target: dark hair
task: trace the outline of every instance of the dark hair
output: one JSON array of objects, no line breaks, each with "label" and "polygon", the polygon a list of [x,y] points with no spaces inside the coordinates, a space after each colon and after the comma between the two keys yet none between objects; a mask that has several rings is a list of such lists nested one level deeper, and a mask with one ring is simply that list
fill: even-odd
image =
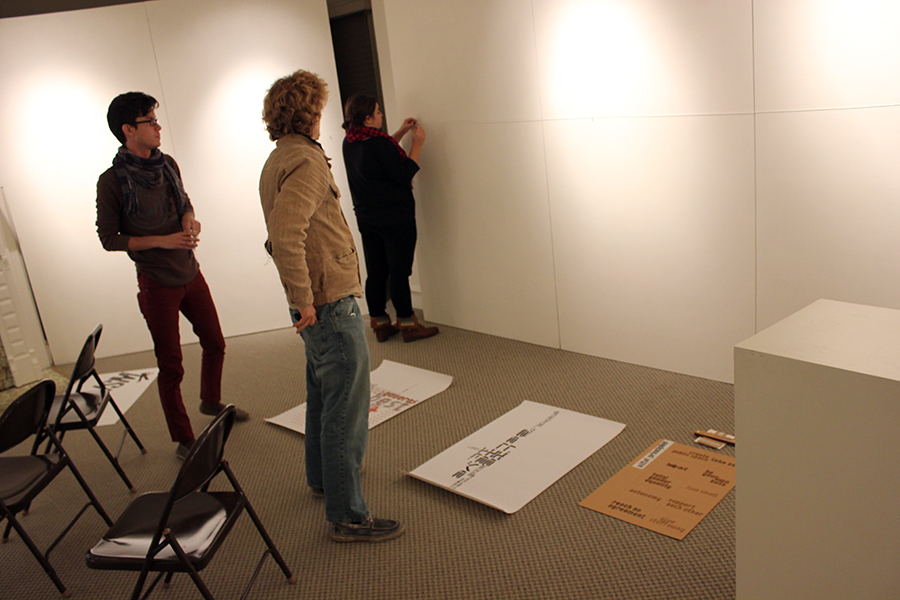
[{"label": "dark hair", "polygon": [[344,115],[344,121],[342,126],[345,130],[352,126],[357,126],[361,127],[365,125],[365,121],[367,117],[374,115],[376,107],[377,101],[373,96],[362,94],[355,94],[349,98],[345,104]]},{"label": "dark hair", "polygon": [[126,141],[122,126],[126,124],[135,125],[136,120],[159,107],[156,99],[142,92],[127,92],[113,99],[108,108],[107,119],[109,127],[114,136],[124,145]]},{"label": "dark hair", "polygon": [[329,95],[327,84],[316,74],[301,69],[290,75],[280,78],[271,85],[264,99],[262,116],[271,141],[275,141],[286,135],[297,133],[310,135],[315,124],[320,117]]}]

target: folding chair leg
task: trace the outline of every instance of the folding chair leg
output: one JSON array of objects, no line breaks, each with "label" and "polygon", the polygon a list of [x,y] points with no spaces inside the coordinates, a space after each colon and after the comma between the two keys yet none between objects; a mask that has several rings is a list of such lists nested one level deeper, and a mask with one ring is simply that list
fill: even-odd
[{"label": "folding chair leg", "polygon": [[121,455],[127,435],[127,430],[123,428],[122,436],[119,443],[117,450],[114,457],[118,460]]},{"label": "folding chair leg", "polygon": [[[121,449],[124,443],[125,433],[129,434],[137,446],[140,450],[142,454],[146,454],[147,451],[142,444],[133,429],[130,425],[122,412],[117,405],[114,400],[110,399],[109,404],[113,407],[124,427],[123,438],[122,443],[120,443],[119,452],[121,452]],[[118,452],[116,456],[118,459]]]},{"label": "folding chair leg", "polygon": [[245,509],[264,541],[268,549],[286,577],[290,584],[294,584],[296,579],[269,535],[262,522],[256,513],[247,497],[230,468],[227,462],[223,462],[222,468],[233,487],[244,496],[245,505]]},{"label": "folding chair leg", "polygon": [[[36,441],[35,448],[39,446],[43,439],[47,439],[47,444],[43,454],[49,454],[55,447],[52,440],[46,437],[41,438],[40,442]],[[66,431],[61,429],[60,431],[56,432],[57,439],[61,443],[65,435]]]},{"label": "folding chair leg", "polygon": [[[149,573],[148,565],[145,564],[136,583],[132,596],[132,600],[141,600],[141,593]],[[151,584],[143,598],[146,598],[154,588],[157,582],[162,575],[161,572],[158,577]]]},{"label": "folding chair leg", "polygon": [[255,582],[267,558],[273,551],[268,547],[262,554],[258,563],[239,600],[246,600],[250,593],[251,589]]},{"label": "folding chair leg", "polygon": [[126,485],[131,493],[136,492],[135,488],[121,467],[117,458],[112,454],[96,432],[94,427],[87,427],[87,429],[93,437],[117,472],[120,477]]},{"label": "folding chair leg", "polygon": [[279,566],[290,584],[296,583],[296,579],[269,535],[263,524],[255,512],[249,501],[245,497],[245,509],[253,522],[264,541],[273,558]]},{"label": "folding chair leg", "polygon": [[182,563],[186,568],[189,575],[205,600],[216,600],[212,594],[175,538],[171,534],[167,528],[163,533],[166,539]]},{"label": "folding chair leg", "polygon": [[51,544],[45,552],[45,556],[49,558],[49,555],[52,551],[71,529],[88,508],[92,505],[88,501],[80,510],[67,526],[57,537]]},{"label": "folding chair leg", "polygon": [[20,537],[43,568],[63,597],[68,597],[70,593],[62,582],[44,554],[43,555],[13,515],[6,515],[8,522],[8,527],[11,526],[15,529]]},{"label": "folding chair leg", "polygon": [[103,508],[99,501],[86,482],[80,472],[76,467],[66,452],[66,455],[69,468],[89,499],[89,505],[92,505],[107,525],[111,527],[113,523],[111,519]]}]

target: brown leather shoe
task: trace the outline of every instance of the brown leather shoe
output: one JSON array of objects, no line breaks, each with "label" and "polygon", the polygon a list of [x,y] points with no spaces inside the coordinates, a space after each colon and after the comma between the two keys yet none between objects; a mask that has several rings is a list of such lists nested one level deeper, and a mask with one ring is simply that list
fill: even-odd
[{"label": "brown leather shoe", "polygon": [[397,326],[402,335],[403,342],[410,342],[431,337],[439,333],[439,329],[435,326],[425,326],[420,323],[415,315],[413,317],[413,323],[403,323],[398,317]]},{"label": "brown leather shoe", "polygon": [[379,343],[384,342],[395,334],[400,330],[389,321],[379,323],[376,317],[370,317],[370,323],[376,337],[376,339]]}]

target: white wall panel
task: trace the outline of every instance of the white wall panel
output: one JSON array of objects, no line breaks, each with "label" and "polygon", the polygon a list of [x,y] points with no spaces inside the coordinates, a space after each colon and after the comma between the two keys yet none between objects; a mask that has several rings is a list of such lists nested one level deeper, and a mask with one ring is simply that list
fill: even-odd
[{"label": "white wall panel", "polygon": [[385,0],[384,4],[390,40],[390,57],[398,105],[401,115],[393,115],[393,128],[400,124],[397,119],[411,113],[422,119],[424,126],[439,121],[503,122],[540,119],[538,71],[535,67],[535,33],[530,3],[517,0],[454,0],[451,8],[444,2],[413,0]]},{"label": "white wall panel", "polygon": [[543,118],[551,119],[615,116],[744,113],[753,112],[751,0],[729,1],[692,0],[675,2],[649,0],[533,0],[538,62],[540,71]]},{"label": "white wall panel", "polygon": [[900,98],[900,78],[897,73],[900,62],[900,4],[892,0],[754,0],[755,73],[756,80],[757,110],[763,112],[896,104]]},{"label": "white wall panel", "polygon": [[420,273],[423,285],[425,314],[430,320],[490,334],[550,346],[559,344],[543,142],[540,123],[461,124],[452,122],[431,129],[423,154],[423,170],[415,181],[418,207]]},{"label": "white wall panel", "polygon": [[[441,2],[384,0],[397,102],[405,112],[418,115],[429,132],[417,185],[422,231],[419,268],[427,317],[440,322],[549,345],[606,357],[730,381],[733,344],[754,333],[752,28],[750,2],[530,2],[458,2],[450,12]],[[725,113],[746,115],[685,122],[682,117],[598,122],[568,120],[586,115],[704,115]],[[545,301],[533,294],[544,294],[548,308],[559,298],[558,331],[543,326]],[[635,235],[627,236],[610,223],[593,228],[608,208]],[[608,279],[625,281],[611,294]],[[549,187],[551,201],[548,210],[544,187]],[[612,262],[595,262],[599,254]],[[629,205],[615,203],[624,195]]]},{"label": "white wall panel", "polygon": [[[0,88],[0,181],[15,221],[36,300],[55,361],[60,363],[74,361],[88,333],[101,321],[105,326],[100,352],[119,353],[150,347],[151,341],[136,304],[136,282],[133,264],[124,253],[115,256],[103,250],[96,234],[96,180],[109,167],[119,145],[106,124],[106,110],[111,99],[121,92],[139,88],[159,98],[161,90],[153,59],[153,49],[142,5],[127,6],[0,20],[0,62],[5,66]],[[163,132],[163,147],[172,146],[167,127]],[[165,108],[157,115],[167,123]]]},{"label": "white wall panel", "polygon": [[900,157],[900,107],[896,107],[758,115],[758,149],[759,329],[763,329],[821,298],[900,309],[900,236],[896,233],[900,217],[900,171],[896,168]]},{"label": "white wall panel", "polygon": [[560,121],[545,124],[562,348],[723,381],[732,380],[732,346],[754,333],[754,248],[753,129],[750,115],[653,119],[607,119]]},{"label": "white wall panel", "polygon": [[389,117],[395,128],[406,115],[416,116],[428,134],[420,163],[422,167],[414,182],[418,208],[419,240],[417,262],[426,319],[544,345],[558,346],[558,338],[550,240],[533,23],[531,4],[510,0],[486,3],[475,0],[456,1],[451,11],[443,3],[406,0],[383,2],[394,89],[386,91],[386,97],[396,97],[397,114]]}]

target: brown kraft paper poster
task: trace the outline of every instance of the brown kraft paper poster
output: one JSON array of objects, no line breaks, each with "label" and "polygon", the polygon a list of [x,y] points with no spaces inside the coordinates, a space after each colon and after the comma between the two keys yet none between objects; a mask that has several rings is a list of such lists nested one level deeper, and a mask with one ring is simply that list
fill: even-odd
[{"label": "brown kraft paper poster", "polygon": [[579,504],[581,506],[676,539],[681,540],[735,487],[736,464],[734,457],[697,449],[667,440],[658,440],[629,465],[612,477]]}]

